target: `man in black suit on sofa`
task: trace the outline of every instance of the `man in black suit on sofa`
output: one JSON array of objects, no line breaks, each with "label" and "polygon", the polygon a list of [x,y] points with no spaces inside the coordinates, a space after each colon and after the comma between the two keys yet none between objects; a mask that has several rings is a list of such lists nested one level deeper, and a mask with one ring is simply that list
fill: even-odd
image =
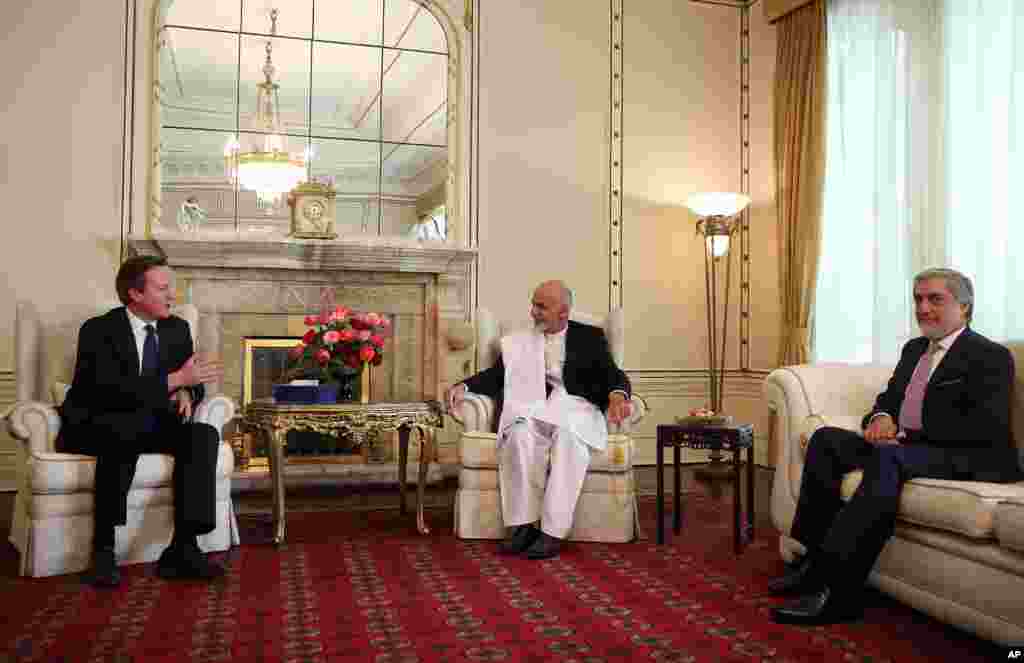
[{"label": "man in black suit on sofa", "polygon": [[507,335],[501,339],[501,355],[495,365],[451,387],[445,396],[451,409],[458,407],[467,390],[494,398],[498,411],[498,453],[503,522],[513,529],[500,548],[503,552],[538,559],[554,557],[571,529],[574,511],[593,450],[605,449],[608,434],[605,413],[614,424],[630,416],[630,383],[624,372],[615,365],[602,329],[568,320],[573,295],[562,281],[547,281],[535,289],[530,307],[535,329]]},{"label": "man in black suit on sofa", "polygon": [[138,456],[143,453],[164,453],[174,456],[173,482],[175,527],[172,541],[159,558],[158,572],[161,577],[213,579],[224,571],[199,551],[195,537],[215,529],[215,475],[219,442],[218,430],[208,424],[191,422],[192,409],[203,397],[203,384],[218,380],[223,372],[219,362],[201,361],[193,353],[193,343],[187,321],[169,314],[175,295],[165,260],[152,256],[141,256],[128,259],[120,268],[115,280],[117,293],[124,306],[88,320],[80,327],[73,383],[60,410],[62,424],[57,443],[59,450],[96,456],[92,584],[112,588],[121,582],[114,551],[115,526],[126,524],[126,498],[136,471]]},{"label": "man in black suit on sofa", "polygon": [[[970,329],[974,290],[968,277],[951,269],[929,269],[915,276],[913,291],[916,317],[922,336],[908,342],[886,387],[862,422],[862,434],[831,427],[820,428],[809,440],[792,534],[808,551],[788,572],[768,585],[772,594],[800,594],[799,598],[773,610],[774,620],[781,623],[827,623],[859,615],[858,594],[883,547],[893,531],[903,482],[913,478],[1007,482],[1023,477],[1010,432],[1010,403],[1015,367],[1009,350]],[[838,496],[843,475],[859,467],[864,471],[861,485],[845,506]]]}]

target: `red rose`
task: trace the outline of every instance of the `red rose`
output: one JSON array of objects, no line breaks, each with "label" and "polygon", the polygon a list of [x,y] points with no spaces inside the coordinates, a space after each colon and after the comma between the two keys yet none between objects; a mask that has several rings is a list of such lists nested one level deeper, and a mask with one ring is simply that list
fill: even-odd
[{"label": "red rose", "polygon": [[307,345],[311,344],[315,340],[317,333],[315,330],[311,329],[307,330],[302,338],[302,342]]},{"label": "red rose", "polygon": [[301,342],[289,350],[289,357],[293,360],[297,360],[302,355],[305,350],[307,344],[305,342]]},{"label": "red rose", "polygon": [[322,365],[326,365],[330,359],[330,353],[325,349],[321,349],[316,352],[315,357],[316,361]]},{"label": "red rose", "polygon": [[382,347],[384,343],[384,339],[378,334],[370,335],[369,341],[378,348]]},{"label": "red rose", "polygon": [[347,342],[352,341],[355,337],[354,332],[350,329],[344,329],[339,332],[339,342]]},{"label": "red rose", "polygon": [[359,358],[364,362],[368,362],[372,360],[377,354],[373,347],[369,346],[363,346],[360,350],[359,354]]},{"label": "red rose", "polygon": [[315,326],[318,322],[318,316],[306,315],[304,318],[304,324],[308,326]]}]

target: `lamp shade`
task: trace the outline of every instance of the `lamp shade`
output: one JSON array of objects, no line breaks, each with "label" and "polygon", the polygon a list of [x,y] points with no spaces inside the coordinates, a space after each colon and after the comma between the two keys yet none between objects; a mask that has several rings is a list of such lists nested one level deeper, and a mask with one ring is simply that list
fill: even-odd
[{"label": "lamp shade", "polygon": [[752,199],[743,194],[722,192],[705,192],[691,195],[687,200],[686,205],[694,214],[700,217],[722,216],[730,217],[739,213],[748,206]]}]

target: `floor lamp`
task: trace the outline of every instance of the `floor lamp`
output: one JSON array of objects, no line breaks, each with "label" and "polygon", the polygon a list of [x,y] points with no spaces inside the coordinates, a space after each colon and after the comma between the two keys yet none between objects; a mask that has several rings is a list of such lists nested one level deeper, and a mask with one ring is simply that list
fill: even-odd
[{"label": "floor lamp", "polygon": [[[740,225],[737,220],[742,211],[750,204],[750,198],[744,194],[717,192],[694,194],[688,198],[686,205],[697,217],[696,230],[704,239],[706,304],[707,310],[707,344],[709,407],[717,418],[723,416],[722,405],[725,370],[725,350],[729,327],[728,323],[731,268],[730,240]],[[723,461],[722,450],[716,448],[711,451],[708,465],[697,470],[697,476],[708,479],[718,479],[732,470]]]}]

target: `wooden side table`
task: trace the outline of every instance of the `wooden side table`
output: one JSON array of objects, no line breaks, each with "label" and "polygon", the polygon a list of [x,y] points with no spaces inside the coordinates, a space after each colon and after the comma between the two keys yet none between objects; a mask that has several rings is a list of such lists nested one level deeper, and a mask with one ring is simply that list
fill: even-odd
[{"label": "wooden side table", "polygon": [[[752,425],[667,424],[657,426],[657,544],[664,544],[664,449],[670,445],[673,449],[675,475],[674,480],[674,504],[673,533],[680,534],[682,524],[681,478],[680,448],[706,449],[715,448],[732,452],[733,478],[733,491],[734,549],[738,555],[754,536],[754,438]],[[747,515],[745,528],[741,524],[741,451],[747,449]]]},{"label": "wooden side table", "polygon": [[250,426],[264,430],[268,434],[270,445],[269,453],[273,498],[274,543],[282,544],[285,537],[284,449],[288,430],[309,430],[326,434],[350,433],[363,440],[370,431],[399,431],[399,449],[398,470],[400,489],[400,513],[406,513],[406,467],[410,434],[413,428],[418,431],[421,443],[418,482],[417,529],[422,534],[429,533],[424,514],[424,492],[428,465],[433,454],[430,435],[426,428],[443,428],[443,419],[440,404],[435,401],[400,403],[345,403],[308,405],[277,403],[272,399],[256,399],[245,408],[244,421]]}]

